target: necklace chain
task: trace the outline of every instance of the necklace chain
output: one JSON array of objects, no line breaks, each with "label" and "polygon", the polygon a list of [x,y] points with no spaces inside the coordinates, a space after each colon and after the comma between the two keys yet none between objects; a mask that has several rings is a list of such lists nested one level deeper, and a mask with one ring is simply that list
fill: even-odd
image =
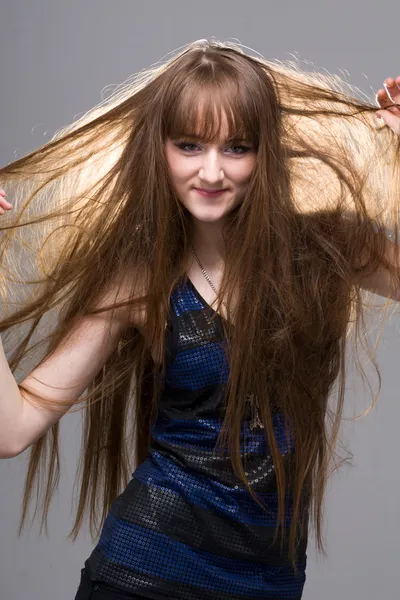
[{"label": "necklace chain", "polygon": [[[263,429],[264,425],[260,418],[259,412],[257,407],[254,403],[254,395],[250,394],[247,399],[250,403],[254,411],[254,416],[251,421],[250,427],[252,430],[256,428]],[[202,264],[195,251],[191,245],[192,252],[205,278],[208,282],[212,288],[216,295],[218,295],[216,290],[208,274]],[[245,474],[248,475],[248,473]]]},{"label": "necklace chain", "polygon": [[204,268],[197,255],[197,254],[192,246],[191,245],[191,249],[194,256],[205,278],[206,279],[216,295],[217,297],[218,295],[217,291],[210,278],[208,274]]}]

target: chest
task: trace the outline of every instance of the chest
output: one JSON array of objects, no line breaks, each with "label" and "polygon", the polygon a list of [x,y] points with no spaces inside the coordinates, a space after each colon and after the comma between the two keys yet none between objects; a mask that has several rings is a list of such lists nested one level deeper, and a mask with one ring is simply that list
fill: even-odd
[{"label": "chest", "polygon": [[[192,264],[192,265],[187,272],[188,277],[193,286],[206,307],[211,308],[214,313],[217,309],[217,297],[215,291],[197,265]],[[220,288],[223,274],[221,270],[206,272],[217,292]],[[227,321],[233,322],[232,313],[229,319],[226,305],[224,301],[218,309],[218,314]],[[238,299],[238,295],[237,291],[233,295],[231,313],[234,312]]]},{"label": "chest", "polygon": [[[164,348],[158,347],[147,338],[145,325],[147,317],[145,306],[136,313],[131,325],[138,329],[145,339],[146,346],[151,352],[154,363],[161,364],[163,352],[167,350],[168,354],[175,354],[179,351],[193,349],[197,346],[201,346],[204,341],[209,342],[220,340],[223,334],[222,319],[228,320],[226,304],[222,304],[218,312],[216,312],[217,304],[215,292],[201,272],[194,270],[187,270],[188,279],[185,285],[179,284],[172,293],[170,300],[170,313],[169,320],[165,322]],[[219,288],[221,277],[213,273],[214,278],[213,282],[215,289]],[[201,364],[200,355],[195,360],[198,368]],[[207,359],[204,354],[204,363],[203,367],[207,367]]]}]

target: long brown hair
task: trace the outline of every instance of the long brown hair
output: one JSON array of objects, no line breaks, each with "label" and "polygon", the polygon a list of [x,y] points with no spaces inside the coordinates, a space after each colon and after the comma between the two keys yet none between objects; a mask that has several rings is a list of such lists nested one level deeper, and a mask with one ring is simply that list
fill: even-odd
[{"label": "long brown hair", "polygon": [[[288,493],[294,498],[289,540],[290,554],[294,562],[298,535],[311,511],[319,549],[323,551],[322,530],[324,490],[335,460],[344,398],[346,338],[352,323],[361,340],[365,304],[359,278],[384,265],[396,282],[397,260],[387,262],[387,228],[397,249],[397,212],[400,187],[398,142],[392,131],[375,123],[375,103],[337,76],[303,71],[295,64],[268,61],[245,53],[239,45],[212,40],[197,41],[119,87],[112,96],[74,123],[58,132],[51,142],[0,170],[0,180],[15,208],[2,219],[0,246],[3,306],[21,303],[0,321],[5,347],[10,343],[9,364],[15,375],[43,362],[69,330],[72,319],[101,310],[115,310],[117,302],[95,309],[97,298],[120,276],[128,284],[130,311],[145,309],[144,336],[133,327],[125,332],[118,347],[77,403],[85,403],[79,503],[71,535],[76,536],[89,507],[92,532],[98,532],[111,504],[126,483],[133,468],[146,458],[164,369],[153,362],[149,349],[155,348],[162,355],[170,292],[183,274],[191,236],[190,215],[173,192],[164,152],[164,139],[187,133],[188,127],[209,142],[219,138],[222,111],[227,116],[230,138],[242,135],[257,148],[256,165],[244,200],[229,216],[225,225],[226,263],[218,299],[229,307],[235,327],[225,328],[230,372],[225,398],[226,415],[219,446],[230,455],[233,467],[258,502],[246,478],[239,440],[248,394],[252,393],[274,461],[279,500],[277,532],[284,538],[284,508]],[[22,528],[35,481],[43,503],[43,526],[59,474],[58,423],[32,447],[23,503]],[[275,441],[272,415],[280,410],[295,451],[286,463]],[[30,390],[20,382],[20,391],[31,401],[47,406],[46,398],[33,398]],[[135,465],[130,462],[134,447]]]}]

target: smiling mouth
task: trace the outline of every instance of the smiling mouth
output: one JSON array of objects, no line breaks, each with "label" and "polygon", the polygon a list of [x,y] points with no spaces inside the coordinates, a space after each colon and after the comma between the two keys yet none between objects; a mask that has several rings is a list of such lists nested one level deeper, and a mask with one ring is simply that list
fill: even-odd
[{"label": "smiling mouth", "polygon": [[224,189],[210,190],[199,188],[193,188],[197,191],[202,194],[209,195],[218,195],[228,190],[225,187]]}]

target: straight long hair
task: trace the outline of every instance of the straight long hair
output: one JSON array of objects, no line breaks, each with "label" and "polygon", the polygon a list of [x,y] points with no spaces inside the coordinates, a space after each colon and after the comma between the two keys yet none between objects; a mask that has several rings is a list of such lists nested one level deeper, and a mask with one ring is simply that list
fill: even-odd
[{"label": "straight long hair", "polygon": [[[124,83],[106,100],[54,136],[48,144],[0,169],[0,181],[15,209],[2,218],[0,243],[1,301],[5,311],[0,326],[12,371],[16,377],[46,360],[69,331],[72,321],[83,316],[126,306],[133,313],[145,310],[143,336],[134,326],[125,331],[118,346],[85,392],[74,401],[84,407],[83,442],[79,469],[80,489],[72,537],[77,535],[88,508],[92,534],[97,535],[112,502],[128,482],[130,471],[146,458],[161,384],[165,373],[164,336],[171,291],[183,275],[192,232],[191,216],[173,190],[164,149],[165,139],[193,133],[208,143],[219,139],[223,113],[228,121],[229,139],[245,138],[256,147],[256,163],[242,203],[228,215],[223,231],[226,248],[226,260],[216,311],[224,301],[235,327],[226,327],[226,349],[230,370],[224,398],[225,417],[217,448],[229,455],[234,470],[257,502],[263,505],[247,481],[245,457],[240,456],[240,434],[250,392],[254,400],[252,413],[260,418],[275,467],[279,511],[275,535],[288,536],[290,555],[295,565],[297,537],[311,513],[319,551],[324,552],[322,531],[324,491],[335,462],[345,391],[346,340],[351,326],[362,343],[365,300],[360,287],[361,278],[385,266],[395,286],[398,281],[399,142],[391,130],[376,123],[374,102],[337,76],[305,71],[293,62],[272,61],[245,53],[240,45],[211,39],[196,41]],[[42,506],[42,527],[59,477],[58,423],[32,446],[23,502],[21,531],[36,483],[36,507]],[[288,461],[279,450],[271,418],[276,410],[284,416],[288,443],[295,448]],[[123,281],[128,293],[122,304],[116,297],[100,309],[96,301],[116,282]],[[47,397],[37,397],[23,382],[18,385],[23,396],[42,407],[56,404]],[[284,526],[286,497],[294,498],[289,531]],[[151,348],[162,357],[160,365],[153,363]],[[392,260],[388,260],[388,229],[391,234]]]}]

